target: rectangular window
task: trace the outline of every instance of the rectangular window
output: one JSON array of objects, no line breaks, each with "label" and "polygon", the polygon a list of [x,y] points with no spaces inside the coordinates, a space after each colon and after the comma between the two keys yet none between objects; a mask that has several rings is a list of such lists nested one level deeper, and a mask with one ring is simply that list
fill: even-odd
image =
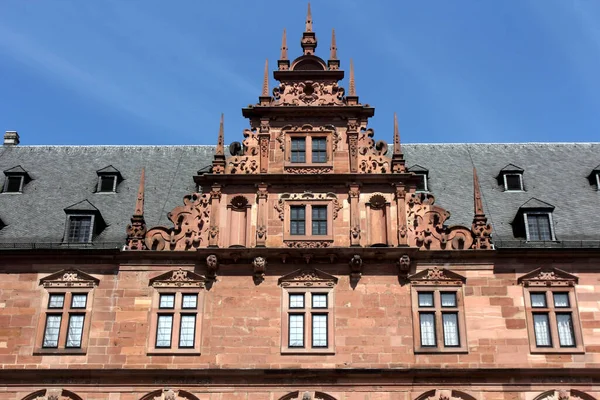
[{"label": "rectangular window", "polygon": [[554,307],[557,308],[569,308],[570,306],[568,293],[553,292],[554,302]]},{"label": "rectangular window", "polygon": [[448,293],[441,292],[441,303],[442,307],[455,307],[457,306],[456,297],[456,293],[452,292]]},{"label": "rectangular window", "polygon": [[175,304],[175,295],[173,294],[161,294],[160,297],[159,308],[164,309],[173,309]]},{"label": "rectangular window", "polygon": [[528,240],[533,241],[551,241],[552,239],[551,226],[550,221],[550,217],[548,213],[544,213],[538,214],[529,213],[527,216],[528,236]]},{"label": "rectangular window", "polygon": [[185,309],[196,309],[197,307],[197,302],[198,296],[195,294],[184,294],[182,297],[182,308]]},{"label": "rectangular window", "polygon": [[575,347],[575,342],[573,324],[571,313],[557,313],[556,315],[558,335],[559,337],[559,343],[561,347]]},{"label": "rectangular window", "polygon": [[326,138],[322,137],[321,138],[317,137],[312,137],[312,163],[325,163],[327,160],[327,149]]},{"label": "rectangular window", "polygon": [[305,206],[290,206],[290,235],[305,235]]},{"label": "rectangular window", "polygon": [[536,341],[536,345],[539,347],[552,347],[549,325],[549,318],[547,313],[533,313],[534,328]]},{"label": "rectangular window", "polygon": [[435,326],[435,315],[432,313],[419,313],[420,320],[421,342],[421,346],[426,347],[436,347]]},{"label": "rectangular window", "polygon": [[22,189],[22,184],[24,177],[22,176],[8,176],[6,179],[6,183],[5,192],[12,193],[20,193]]},{"label": "rectangular window", "polygon": [[179,348],[193,348],[194,346],[195,331],[196,321],[196,315],[195,314],[191,315],[181,315],[180,331]]},{"label": "rectangular window", "polygon": [[420,173],[416,173],[416,176],[418,179],[416,187],[416,190],[420,192],[424,192],[428,191],[427,176],[427,174]]},{"label": "rectangular window", "polygon": [[522,175],[520,174],[506,174],[504,175],[505,185],[505,190],[508,191],[519,191],[523,190],[522,183]]},{"label": "rectangular window", "polygon": [[84,315],[78,314],[73,314],[69,316],[69,321],[67,333],[66,346],[68,348],[79,348],[81,347],[83,331],[84,321]]},{"label": "rectangular window", "polygon": [[289,307],[298,309],[299,308],[304,308],[304,299],[305,297],[303,293],[301,294],[290,294],[289,298],[290,302]]},{"label": "rectangular window", "polygon": [[92,216],[69,216],[68,232],[67,237],[67,241],[70,243],[87,243],[91,240],[92,222]]},{"label": "rectangular window", "polygon": [[289,347],[304,347],[304,314],[289,314]]},{"label": "rectangular window", "polygon": [[312,206],[312,235],[327,235],[327,206]]},{"label": "rectangular window", "polygon": [[536,293],[531,293],[531,301],[532,307],[537,308],[546,308],[547,306],[546,300],[546,296],[545,292],[539,293],[540,292]]},{"label": "rectangular window", "polygon": [[313,293],[312,296],[312,308],[326,308],[328,307],[327,300],[327,294],[319,294]]},{"label": "rectangular window", "polygon": [[62,316],[58,315],[48,314],[46,318],[46,323],[43,340],[43,348],[58,348],[58,343],[59,335]]},{"label": "rectangular window", "polygon": [[171,347],[172,326],[173,320],[173,315],[164,315],[158,315],[157,325],[156,346],[158,348],[167,348]]},{"label": "rectangular window", "polygon": [[434,307],[433,292],[419,292],[418,297],[419,303],[419,307]]},{"label": "rectangular window", "polygon": [[450,347],[458,347],[460,344],[458,328],[458,317],[456,313],[443,313],[442,316],[443,327],[444,337],[444,345]]},{"label": "rectangular window", "polygon": [[304,137],[298,138],[293,137],[291,140],[291,163],[306,163],[306,140]]},{"label": "rectangular window", "polygon": [[312,347],[327,347],[327,314],[312,314]]},{"label": "rectangular window", "polygon": [[99,192],[108,193],[106,192],[110,193],[115,191],[116,183],[117,176],[111,175],[103,175],[99,177]]},{"label": "rectangular window", "polygon": [[50,294],[49,299],[48,308],[55,309],[59,309],[63,308],[64,304],[65,295],[63,294]]},{"label": "rectangular window", "polygon": [[87,294],[73,294],[72,297],[71,304],[71,308],[78,309],[85,309],[87,305]]}]

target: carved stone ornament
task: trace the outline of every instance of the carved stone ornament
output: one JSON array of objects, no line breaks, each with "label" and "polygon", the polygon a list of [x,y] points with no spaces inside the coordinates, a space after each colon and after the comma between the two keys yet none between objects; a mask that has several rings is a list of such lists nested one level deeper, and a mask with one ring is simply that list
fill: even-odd
[{"label": "carved stone ornament", "polygon": [[300,175],[309,174],[327,174],[333,172],[333,167],[329,166],[317,167],[304,167],[284,166],[284,172],[291,174],[296,174]]},{"label": "carved stone ornament", "polygon": [[406,255],[401,256],[398,262],[399,273],[403,275],[406,275],[410,270],[411,260],[409,256],[405,254]]},{"label": "carved stone ornament", "polygon": [[174,208],[168,215],[169,220],[174,224],[174,228],[158,227],[149,230],[145,239],[147,248],[151,250],[194,250],[201,247],[206,247],[208,242],[208,234],[210,218],[210,200],[211,196],[207,194],[193,193],[184,197],[184,205]]},{"label": "carved stone ornament", "polygon": [[178,390],[169,389],[165,389],[158,393],[156,392],[152,393],[151,397],[144,398],[144,400],[196,400],[196,397],[186,392]]},{"label": "carved stone ornament", "polygon": [[417,398],[417,400],[475,400],[475,398],[467,393],[455,390],[449,389],[436,389],[425,393]]},{"label": "carved stone ornament", "polygon": [[434,205],[435,201],[434,196],[429,193],[413,193],[406,199],[407,207],[407,218],[410,246],[425,249],[436,250],[443,249],[447,250],[454,249],[469,249],[473,247],[474,242],[472,233],[468,228],[461,226],[453,226],[449,227],[445,225],[446,220],[450,217],[450,213],[441,207]]},{"label": "carved stone ornament", "polygon": [[446,269],[440,269],[437,267],[426,269],[410,276],[409,279],[412,285],[449,286],[460,286],[466,282],[466,278],[463,276]]},{"label": "carved stone ornament", "polygon": [[533,271],[519,278],[518,282],[524,286],[529,287],[570,287],[575,286],[578,282],[578,277],[556,268],[538,268]]},{"label": "carved stone ornament", "polygon": [[377,156],[369,155],[367,156],[359,156],[359,172],[371,174],[372,173],[390,173],[390,159],[384,156]]},{"label": "carved stone ornament", "polygon": [[259,173],[260,155],[260,147],[258,134],[256,129],[245,129],[243,132],[244,139],[242,142],[242,154],[233,156],[228,158],[225,173],[232,174],[255,174]]},{"label": "carved stone ornament", "polygon": [[307,269],[300,269],[293,272],[282,277],[278,280],[278,284],[284,287],[332,287],[337,283],[338,279],[334,276],[317,269],[311,268]]},{"label": "carved stone ornament", "polygon": [[40,284],[47,288],[93,288],[99,284],[99,280],[96,278],[79,270],[73,269],[64,269],[50,275],[40,280]]},{"label": "carved stone ornament", "polygon": [[373,195],[369,198],[369,203],[372,209],[379,209],[383,208],[386,204],[387,202],[385,198],[382,194],[378,193]]},{"label": "carved stone ornament", "polygon": [[350,229],[350,233],[351,235],[354,239],[358,239],[360,236],[361,230],[359,226],[357,224]]},{"label": "carved stone ornament", "polygon": [[286,246],[292,248],[326,248],[331,246],[332,245],[332,241],[296,241],[291,240],[293,241],[285,241]]},{"label": "carved stone ornament", "polygon": [[201,288],[205,287],[206,278],[193,272],[180,268],[178,269],[164,273],[150,280],[150,285],[156,288],[180,288],[184,287]]},{"label": "carved stone ornament", "polygon": [[50,388],[36,392],[26,397],[25,396],[25,400],[79,400],[80,397],[66,390],[58,388]]},{"label": "carved stone ornament", "polygon": [[332,202],[332,214],[334,221],[337,217],[339,212],[343,207],[335,194],[330,192],[326,193],[313,193],[308,191],[303,193],[284,193],[280,195],[279,200],[274,206],[274,207],[278,212],[280,220],[284,221],[285,215],[285,201],[304,201],[327,200]]},{"label": "carved stone ornament", "polygon": [[261,226],[258,226],[256,231],[257,233],[258,238],[262,239],[266,238],[267,231],[267,227],[263,225],[259,225]]},{"label": "carved stone ornament", "polygon": [[282,81],[279,85],[273,89],[273,105],[278,106],[311,106],[334,105],[346,105],[345,90],[335,81],[327,81],[319,82],[307,80],[303,82]]},{"label": "carved stone ornament", "polygon": [[556,390],[552,390],[542,393],[533,400],[594,400],[594,397],[586,393],[573,389],[569,390],[563,389]]},{"label": "carved stone ornament", "polygon": [[253,269],[253,279],[256,285],[264,281],[264,277],[266,272],[267,262],[266,258],[262,257],[255,257],[252,263]]},{"label": "carved stone ornament", "polygon": [[327,394],[317,391],[313,392],[309,391],[297,391],[288,394],[280,398],[279,400],[336,400],[335,398]]},{"label": "carved stone ornament", "polygon": [[206,260],[207,270],[208,276],[213,279],[217,276],[216,275],[218,268],[218,259],[216,255],[212,254],[208,256],[207,256]]},{"label": "carved stone ornament", "polygon": [[355,287],[359,281],[362,275],[363,267],[363,261],[359,255],[354,255],[351,259],[349,263],[350,269],[350,282],[352,287]]}]

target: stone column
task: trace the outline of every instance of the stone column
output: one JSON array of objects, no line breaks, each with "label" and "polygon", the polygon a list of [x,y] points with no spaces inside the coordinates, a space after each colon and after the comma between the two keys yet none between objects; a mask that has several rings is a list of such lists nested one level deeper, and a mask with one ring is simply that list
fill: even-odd
[{"label": "stone column", "polygon": [[351,183],[349,186],[350,219],[350,246],[360,246],[360,228],[359,201],[360,189],[358,183]]},{"label": "stone column", "polygon": [[348,139],[350,172],[353,173],[358,173],[358,131],[359,127],[357,119],[348,119],[347,132],[347,137]]},{"label": "stone column", "polygon": [[257,196],[257,214],[256,237],[256,247],[266,247],[267,229],[267,203],[268,197],[267,184],[262,183],[258,185]]},{"label": "stone column", "polygon": [[408,236],[406,208],[406,192],[404,184],[400,183],[394,184],[395,190],[395,197],[397,209],[397,218],[398,246],[408,246]]},{"label": "stone column", "polygon": [[267,173],[268,171],[269,158],[270,136],[270,132],[269,119],[261,119],[259,133],[258,137],[259,141],[260,157],[260,173]]},{"label": "stone column", "polygon": [[210,219],[209,238],[209,242],[208,247],[218,247],[219,239],[219,227],[220,219],[219,221],[220,211],[220,201],[222,194],[221,189],[221,185],[217,184],[213,184],[212,189],[210,193],[211,202]]}]

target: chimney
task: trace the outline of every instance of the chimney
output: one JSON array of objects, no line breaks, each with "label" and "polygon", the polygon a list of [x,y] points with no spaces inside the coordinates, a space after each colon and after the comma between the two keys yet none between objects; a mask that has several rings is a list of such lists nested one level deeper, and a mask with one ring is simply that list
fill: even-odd
[{"label": "chimney", "polygon": [[15,131],[6,131],[5,135],[4,136],[4,143],[3,141],[4,146],[15,146],[19,144],[20,142],[19,138],[19,134]]}]

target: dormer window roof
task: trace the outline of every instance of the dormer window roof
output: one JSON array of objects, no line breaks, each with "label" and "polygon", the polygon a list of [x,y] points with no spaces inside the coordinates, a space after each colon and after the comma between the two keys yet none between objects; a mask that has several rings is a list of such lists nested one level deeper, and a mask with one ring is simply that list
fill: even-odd
[{"label": "dormer window roof", "polygon": [[593,169],[588,177],[588,179],[590,183],[590,185],[595,185],[597,191],[600,191],[600,164]]},{"label": "dormer window roof", "polygon": [[429,170],[417,164],[416,164],[408,168],[407,172],[412,172],[420,178],[420,180],[417,184],[417,189],[416,187],[417,192],[425,192],[429,191],[428,174]]},{"label": "dormer window roof", "polygon": [[552,214],[555,207],[552,205],[536,198],[532,198],[520,207],[513,223],[513,229],[516,237],[525,237],[527,241],[534,242],[556,241],[556,236],[554,230],[553,218]]},{"label": "dormer window roof", "polygon": [[73,244],[82,244],[91,243],[94,236],[100,233],[106,226],[106,224],[99,210],[91,203],[86,199],[70,206],[64,209],[67,217],[63,242]]},{"label": "dormer window roof", "polygon": [[116,168],[110,165],[97,171],[98,181],[96,193],[116,193],[118,184],[123,180],[121,173]]},{"label": "dormer window roof", "polygon": [[5,180],[2,192],[5,193],[22,193],[24,187],[31,179],[28,173],[19,165],[4,171],[5,176]]},{"label": "dormer window roof", "polygon": [[511,192],[512,191],[524,191],[524,186],[523,177],[524,169],[513,164],[509,164],[502,168],[497,178],[499,185],[503,186],[505,191]]}]

